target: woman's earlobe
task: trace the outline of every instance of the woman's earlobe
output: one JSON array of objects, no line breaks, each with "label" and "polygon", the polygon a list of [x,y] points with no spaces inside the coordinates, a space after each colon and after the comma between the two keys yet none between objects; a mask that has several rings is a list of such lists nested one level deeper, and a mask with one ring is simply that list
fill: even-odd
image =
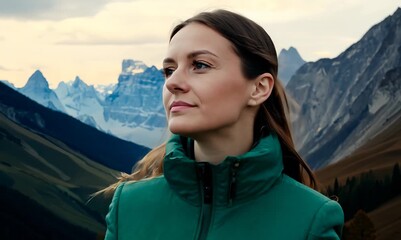
[{"label": "woman's earlobe", "polygon": [[257,106],[258,105],[256,100],[252,98],[248,101],[248,105],[253,106]]}]

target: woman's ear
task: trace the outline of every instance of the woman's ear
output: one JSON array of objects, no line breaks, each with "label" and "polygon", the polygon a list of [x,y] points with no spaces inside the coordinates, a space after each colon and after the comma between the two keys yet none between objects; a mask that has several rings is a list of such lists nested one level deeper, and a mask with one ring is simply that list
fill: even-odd
[{"label": "woman's ear", "polygon": [[250,106],[256,106],[261,104],[265,101],[267,100],[271,93],[274,85],[274,79],[271,73],[265,73],[260,75],[253,81],[253,83],[252,90],[250,98],[248,102],[249,107]]}]

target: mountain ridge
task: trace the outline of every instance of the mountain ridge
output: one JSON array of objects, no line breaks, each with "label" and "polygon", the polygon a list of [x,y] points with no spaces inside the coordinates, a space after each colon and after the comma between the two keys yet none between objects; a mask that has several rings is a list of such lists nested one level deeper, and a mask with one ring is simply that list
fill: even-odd
[{"label": "mountain ridge", "polygon": [[[358,41],[337,57],[332,59],[321,59],[317,61],[304,64],[291,79],[286,88],[288,94],[302,107],[292,115],[296,117],[293,121],[294,138],[301,155],[305,157],[313,168],[318,168],[339,160],[349,154],[368,139],[381,131],[387,122],[393,120],[400,111],[399,105],[390,103],[400,101],[400,87],[397,81],[401,64],[401,11],[399,8],[394,14],[374,26]],[[392,83],[396,88],[386,91],[386,83]]]},{"label": "mountain ridge", "polygon": [[[0,83],[0,111],[14,121],[35,131],[42,134],[59,139],[72,148],[83,153],[92,159],[104,165],[123,172],[131,172],[132,166],[148,152],[148,148],[112,136],[87,125],[72,117],[60,112],[49,109],[28,98],[2,83]],[[63,123],[62,127],[59,123]]]}]

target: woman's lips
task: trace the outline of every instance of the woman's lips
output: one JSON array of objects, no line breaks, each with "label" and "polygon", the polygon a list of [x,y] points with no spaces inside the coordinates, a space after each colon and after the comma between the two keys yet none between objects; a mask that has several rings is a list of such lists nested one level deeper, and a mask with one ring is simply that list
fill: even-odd
[{"label": "woman's lips", "polygon": [[188,102],[180,101],[174,101],[170,106],[170,112],[175,113],[173,112],[178,112],[184,110],[195,107],[195,105],[187,103]]}]

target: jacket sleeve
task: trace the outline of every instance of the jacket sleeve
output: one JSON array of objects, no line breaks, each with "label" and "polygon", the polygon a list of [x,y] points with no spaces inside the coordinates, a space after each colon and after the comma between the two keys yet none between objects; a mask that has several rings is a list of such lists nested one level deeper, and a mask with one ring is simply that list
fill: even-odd
[{"label": "jacket sleeve", "polygon": [[344,223],[344,215],[341,207],[336,201],[330,200],[323,204],[321,208],[317,212],[314,217],[309,233],[307,240],[312,240],[323,239],[326,240],[337,240],[341,239],[343,225]]},{"label": "jacket sleeve", "polygon": [[122,189],[125,183],[121,183],[116,189],[111,203],[109,207],[109,211],[106,216],[107,232],[106,230],[105,240],[117,240],[118,238],[118,215],[119,201]]}]

